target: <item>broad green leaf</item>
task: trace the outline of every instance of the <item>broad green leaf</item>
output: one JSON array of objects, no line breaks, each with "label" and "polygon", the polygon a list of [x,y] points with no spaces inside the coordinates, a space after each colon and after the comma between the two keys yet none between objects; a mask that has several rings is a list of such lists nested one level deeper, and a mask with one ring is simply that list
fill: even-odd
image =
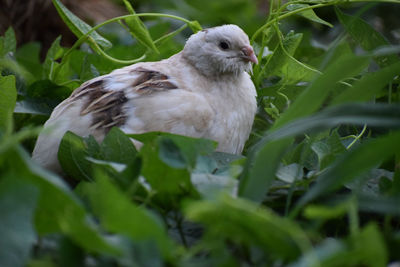
[{"label": "broad green leaf", "polygon": [[39,190],[33,185],[20,179],[16,179],[11,173],[1,178],[0,182],[0,233],[1,237],[0,242],[0,266],[24,266],[30,255],[31,249],[36,241],[36,234],[34,229],[33,220],[37,202]]},{"label": "broad green leaf", "polygon": [[351,239],[354,250],[351,257],[354,258],[350,262],[354,261],[353,266],[356,266],[383,267],[387,266],[388,262],[387,247],[386,249],[385,241],[376,224],[371,223],[366,226],[362,230],[359,234]]},{"label": "broad green leaf", "polygon": [[148,132],[150,133],[138,134],[128,134],[128,136],[144,143],[148,143],[157,141],[160,147],[160,152],[159,156],[164,162],[176,167],[181,168],[188,166],[194,169],[198,156],[203,155],[207,155],[213,152],[218,144],[215,141],[204,139],[190,137],[168,133],[160,132]]},{"label": "broad green leaf", "polygon": [[161,221],[143,207],[135,206],[128,197],[121,192],[100,172],[96,172],[96,182],[90,184],[86,184],[85,190],[89,197],[91,205],[95,214],[99,217],[101,225],[108,231],[112,233],[126,235],[134,241],[149,242],[154,242],[164,257],[168,257],[173,243],[167,238],[166,230],[161,223]]},{"label": "broad green leaf", "polygon": [[288,84],[289,85],[296,85],[300,82],[307,82],[312,81],[314,77],[318,74],[319,74],[318,70],[317,70],[310,66],[304,63],[299,61],[293,57],[290,57],[288,63],[281,71],[285,79],[283,82]]},{"label": "broad green leaf", "polygon": [[61,178],[43,169],[33,162],[28,154],[21,147],[17,147],[6,155],[7,163],[11,171],[15,174],[13,178],[31,183],[37,187],[40,192],[38,202],[35,211],[35,220],[34,218],[36,232],[41,236],[56,233],[61,233],[67,236],[86,251],[100,253],[107,253],[113,255],[118,255],[119,250],[110,244],[98,231],[94,225],[94,221],[87,214],[82,203],[77,198]]},{"label": "broad green leaf", "polygon": [[[281,70],[289,63],[290,59],[283,50],[281,46],[278,45],[271,57],[266,64],[262,70],[260,76],[282,75]],[[285,37],[282,41],[283,47],[289,55],[293,55],[301,41],[302,37],[302,33],[295,33],[291,30]]]},{"label": "broad green leaf", "polygon": [[388,257],[385,242],[376,224],[370,223],[358,234],[349,238],[346,240],[340,240],[337,238],[326,237],[320,244],[317,244],[312,252],[307,253],[296,262],[289,265],[291,267],[297,267],[320,266],[328,267],[349,266],[366,266],[370,267],[381,266],[379,267],[387,266]]},{"label": "broad green leaf", "polygon": [[17,94],[15,83],[15,76],[11,75],[7,76],[0,76],[0,130],[6,129],[10,130],[13,111],[16,104]]},{"label": "broad green leaf", "polygon": [[302,179],[304,174],[303,171],[303,167],[297,163],[293,163],[285,166],[280,166],[276,173],[276,177],[281,180],[287,183],[292,183],[296,181],[298,181]]},{"label": "broad green leaf", "polygon": [[58,36],[54,42],[53,42],[46,55],[46,56],[45,60],[43,64],[44,78],[51,80],[52,80],[54,70],[58,64],[56,61],[58,59],[62,56],[63,52],[63,50],[61,46],[60,47],[61,36]]},{"label": "broad green leaf", "polygon": [[[313,10],[314,9],[307,9],[309,10],[305,10],[299,13],[299,15],[305,18],[318,23],[323,24],[332,28],[334,26],[328,22],[325,21],[318,17]],[[307,4],[291,4],[287,6],[287,8],[289,11],[293,11],[299,9],[309,7],[309,5]]]},{"label": "broad green leaf", "polygon": [[169,195],[175,194],[179,194],[192,191],[193,188],[190,181],[190,174],[186,168],[182,168],[185,166],[180,165],[178,169],[176,165],[171,166],[171,161],[164,162],[159,156],[160,152],[159,138],[154,141],[147,143],[146,142],[139,152],[142,156],[142,174],[146,179],[153,189],[160,193],[166,193]]},{"label": "broad green leaf", "polygon": [[346,102],[365,101],[371,100],[376,94],[380,92],[385,85],[392,81],[392,79],[400,73],[400,61],[387,67],[381,69],[373,73],[369,73],[363,76],[361,79],[354,83],[352,87],[347,89],[339,95],[332,100],[332,104],[338,104]]},{"label": "broad green leaf", "polygon": [[136,159],[137,151],[131,140],[117,127],[113,127],[104,139],[101,145],[101,150],[104,160],[109,161],[122,163],[127,164],[132,163]]},{"label": "broad green leaf", "polygon": [[287,139],[276,140],[268,142],[261,146],[257,145],[253,150],[249,156],[242,174],[241,173],[239,188],[239,195],[246,198],[254,201],[261,202],[265,197],[269,187],[275,179],[275,174],[278,169],[281,159],[286,149],[292,142],[292,138],[285,138]]},{"label": "broad green leaf", "polygon": [[279,166],[283,154],[292,141],[293,137],[301,134],[328,129],[343,124],[347,124],[362,125],[367,124],[372,126],[400,128],[400,107],[396,105],[374,104],[376,105],[364,104],[350,105],[348,104],[327,109],[315,115],[293,121],[278,129],[269,131],[251,150],[242,173],[239,188],[239,195],[257,201],[262,201],[266,194],[269,187],[275,178],[275,174]]},{"label": "broad green leaf", "polygon": [[332,164],[331,167],[321,174],[318,178],[314,186],[311,187],[302,198],[298,201],[297,206],[300,207],[321,195],[329,193],[336,190],[345,184],[345,183],[355,179],[370,169],[380,164],[384,160],[400,151],[400,132],[397,131],[390,134],[377,138],[374,140],[369,140],[363,144],[346,153]]},{"label": "broad green leaf", "polygon": [[187,203],[183,211],[190,220],[204,224],[207,238],[225,239],[235,243],[241,244],[243,243],[250,246],[256,246],[273,258],[284,259],[293,259],[297,257],[301,251],[305,251],[309,249],[310,244],[305,234],[297,225],[286,219],[280,217],[269,210],[261,207],[257,204],[243,199],[238,199],[232,198],[227,195],[222,195],[215,201],[199,201]]},{"label": "broad green leaf", "polygon": [[82,83],[83,82],[89,80],[96,77],[100,76],[100,73],[94,65],[89,61],[88,56],[85,56],[83,60],[79,77]]},{"label": "broad green leaf", "polygon": [[[22,75],[27,82],[32,82],[36,81],[38,77],[42,77],[43,73],[43,67],[40,61],[40,50],[41,48],[40,43],[33,42],[31,43],[24,44],[18,47],[16,54],[16,58],[19,66],[24,69],[27,74]],[[17,73],[21,74],[20,72]]]},{"label": "broad green leaf", "polygon": [[[154,52],[159,53],[159,52],[153,41],[149,32],[144,24],[138,16],[127,18],[126,17],[125,21],[127,25],[132,36],[138,40],[147,47],[153,50]],[[130,14],[135,15],[136,13],[132,6],[128,0],[123,0],[124,3],[127,9]]]},{"label": "broad green leaf", "polygon": [[213,141],[209,140],[176,135],[170,134],[164,134],[160,139],[159,143],[160,145],[160,157],[164,162],[168,162],[173,158],[168,156],[172,153],[183,159],[183,163],[187,166],[194,168],[198,159],[199,155],[205,155],[209,154],[215,150],[217,144]]},{"label": "broad green leaf", "polygon": [[[335,7],[336,14],[339,20],[351,37],[353,37],[360,46],[367,51],[371,51],[379,47],[386,46],[390,45],[388,41],[378,32],[372,28],[369,24],[360,18],[344,14],[339,8]],[[385,56],[380,56],[375,58],[380,67],[384,67],[392,64],[398,61],[400,59],[395,55],[387,55]]]},{"label": "broad green leaf", "polygon": [[346,151],[346,149],[341,140],[341,138],[338,134],[336,130],[325,140],[324,139],[326,146],[327,144],[328,149],[327,153],[321,154],[319,156],[319,166],[320,170],[322,170],[329,166],[336,158],[336,157],[340,155]]},{"label": "broad green leaf", "polygon": [[[58,0],[52,0],[53,3],[57,11],[64,22],[75,35],[79,38],[84,35],[93,28],[76,16],[70,11]],[[111,48],[112,44],[107,40],[95,31],[88,35],[99,45],[104,49]]]},{"label": "broad green leaf", "polygon": [[33,114],[50,115],[52,111],[59,103],[65,99],[71,94],[71,90],[67,87],[58,85],[50,80],[38,80],[29,85],[24,93],[24,98],[18,101],[14,110],[15,113],[24,113]]},{"label": "broad green leaf", "polygon": [[5,33],[3,41],[3,47],[2,52],[0,55],[1,56],[3,56],[11,52],[11,53],[15,53],[16,51],[16,40],[15,33],[12,27],[9,27]]},{"label": "broad green leaf", "polygon": [[85,180],[92,181],[92,171],[91,164],[86,159],[89,155],[86,149],[87,147],[83,139],[79,136],[74,133],[67,131],[61,141],[58,152],[58,159],[62,167],[64,172],[69,176],[75,179],[80,180]]},{"label": "broad green leaf", "polygon": [[320,108],[330,91],[334,86],[334,84],[345,78],[348,78],[359,73],[359,67],[364,66],[365,62],[369,62],[369,58],[363,57],[348,56],[335,62],[325,70],[325,72],[316,78],[307,89],[304,90],[292,104],[273,125],[273,130],[280,127],[293,119],[309,115],[314,112],[319,108]]}]

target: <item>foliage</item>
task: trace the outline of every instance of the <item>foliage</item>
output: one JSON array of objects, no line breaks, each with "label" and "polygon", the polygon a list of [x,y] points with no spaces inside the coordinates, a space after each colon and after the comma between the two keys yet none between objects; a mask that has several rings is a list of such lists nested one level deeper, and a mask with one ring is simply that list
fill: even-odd
[{"label": "foliage", "polygon": [[[128,136],[114,127],[100,144],[92,137],[81,137],[69,132],[65,134],[59,149],[58,158],[73,187],[62,178],[36,165],[29,157],[36,136],[53,108],[83,82],[122,66],[142,60],[159,60],[175,53],[182,48],[185,36],[202,28],[198,22],[163,13],[137,13],[128,1],[122,1],[130,13],[92,27],[75,16],[58,0],[52,0],[59,14],[79,40],[70,48],[61,46],[62,36],[56,39],[42,62],[39,58],[40,46],[34,42],[17,47],[14,33],[11,27],[0,40],[0,131],[0,266],[387,266],[389,262],[400,261],[400,132],[399,47],[391,44],[359,16],[371,5],[350,5],[359,0],[337,1],[316,0],[292,1],[270,1],[270,14],[264,23],[245,23],[261,64],[254,67],[252,77],[258,92],[259,111],[244,156],[215,152],[216,145],[213,141],[160,133],[150,133]],[[258,18],[256,2],[231,0],[223,4],[232,8],[223,13],[219,4],[213,4],[215,13],[205,14],[203,1],[194,1],[190,5],[183,1],[157,2],[160,9],[176,8],[176,15],[201,18],[202,25],[226,22],[240,23],[236,7],[240,7],[250,17]],[[286,20],[298,16],[322,27],[340,28],[342,32],[327,47],[314,46],[307,31],[283,31]],[[320,18],[317,12],[323,6],[335,14],[340,25]],[[129,138],[141,141],[145,145],[137,152]],[[350,6],[362,11],[353,16],[342,10]]]}]

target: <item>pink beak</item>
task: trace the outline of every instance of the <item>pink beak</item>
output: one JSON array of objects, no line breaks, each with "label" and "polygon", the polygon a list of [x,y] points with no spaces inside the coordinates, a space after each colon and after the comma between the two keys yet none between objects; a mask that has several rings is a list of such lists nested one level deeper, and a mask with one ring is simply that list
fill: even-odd
[{"label": "pink beak", "polygon": [[258,60],[256,56],[252,47],[250,46],[246,46],[241,49],[243,50],[241,50],[244,55],[243,58],[255,64],[258,64]]}]

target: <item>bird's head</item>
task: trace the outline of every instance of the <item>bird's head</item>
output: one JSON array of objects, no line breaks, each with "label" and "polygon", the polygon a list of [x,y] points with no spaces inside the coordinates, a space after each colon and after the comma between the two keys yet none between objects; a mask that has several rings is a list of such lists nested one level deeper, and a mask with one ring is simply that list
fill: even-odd
[{"label": "bird's head", "polygon": [[225,25],[207,29],[192,35],[187,41],[183,51],[184,57],[197,69],[203,74],[207,76],[214,76],[224,74],[231,74],[238,75],[244,71],[251,72],[251,63],[258,63],[257,58],[247,36],[242,29],[235,25]]}]

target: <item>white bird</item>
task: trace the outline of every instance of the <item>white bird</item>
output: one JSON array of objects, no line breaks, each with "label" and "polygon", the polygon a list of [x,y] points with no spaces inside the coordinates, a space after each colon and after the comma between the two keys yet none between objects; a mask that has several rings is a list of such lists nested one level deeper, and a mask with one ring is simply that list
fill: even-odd
[{"label": "white bird", "polygon": [[[152,131],[160,131],[194,137],[211,139],[218,142],[217,150],[234,154],[240,154],[250,133],[256,110],[256,90],[248,72],[251,72],[251,63],[258,63],[247,36],[237,25],[225,25],[203,30],[191,36],[187,41],[183,50],[167,59],[157,62],[142,62],[116,70],[106,75],[95,78],[84,83],[65,100],[57,106],[43,127],[52,129],[39,135],[32,157],[37,162],[44,167],[56,172],[62,172],[57,157],[58,147],[63,136],[68,130],[80,136],[93,135],[99,143],[112,127],[116,126],[127,133],[140,133]],[[138,142],[134,141],[135,146],[140,146]]]}]

